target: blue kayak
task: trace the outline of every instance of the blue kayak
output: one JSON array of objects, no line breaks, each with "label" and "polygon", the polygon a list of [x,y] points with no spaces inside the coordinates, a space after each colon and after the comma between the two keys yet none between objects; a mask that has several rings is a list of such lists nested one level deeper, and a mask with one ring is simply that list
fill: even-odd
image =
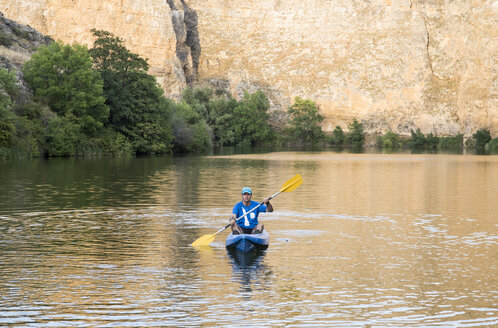
[{"label": "blue kayak", "polygon": [[254,250],[264,250],[268,248],[269,244],[269,235],[265,228],[262,233],[258,234],[231,234],[227,236],[226,241],[226,248],[238,250],[242,252],[248,252]]}]

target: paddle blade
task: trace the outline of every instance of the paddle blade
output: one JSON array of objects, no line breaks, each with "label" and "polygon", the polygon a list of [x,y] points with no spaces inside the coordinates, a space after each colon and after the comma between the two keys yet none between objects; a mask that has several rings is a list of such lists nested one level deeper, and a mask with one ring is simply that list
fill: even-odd
[{"label": "paddle blade", "polygon": [[299,173],[292,178],[287,181],[282,187],[280,191],[281,192],[288,192],[292,191],[301,185],[303,181],[302,177],[301,177]]},{"label": "paddle blade", "polygon": [[204,235],[200,237],[190,245],[194,247],[207,246],[214,241],[216,234],[213,234],[209,235]]}]

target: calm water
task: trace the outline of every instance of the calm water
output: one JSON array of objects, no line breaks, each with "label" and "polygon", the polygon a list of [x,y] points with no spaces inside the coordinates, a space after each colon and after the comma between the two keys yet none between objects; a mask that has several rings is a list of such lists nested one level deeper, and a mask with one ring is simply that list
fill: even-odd
[{"label": "calm water", "polygon": [[[253,155],[74,160],[70,159],[11,162],[0,163],[0,327],[170,327],[192,326],[305,327],[498,327],[498,156],[396,155],[279,152]],[[247,184],[254,189],[253,199],[260,200],[280,190],[283,183],[298,173],[302,175],[304,184],[290,193],[282,193],[272,201],[275,211],[262,217],[272,238],[267,252],[249,257],[228,253],[224,247],[225,231],[208,247],[196,249],[188,245],[202,235],[214,233],[226,224],[233,204],[240,199],[239,190]]]}]

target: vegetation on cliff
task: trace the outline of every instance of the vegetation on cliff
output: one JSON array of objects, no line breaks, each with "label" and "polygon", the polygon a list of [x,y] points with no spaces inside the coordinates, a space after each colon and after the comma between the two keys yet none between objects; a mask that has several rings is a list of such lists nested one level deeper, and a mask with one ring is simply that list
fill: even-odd
[{"label": "vegetation on cliff", "polygon": [[296,97],[294,102],[287,111],[290,116],[290,119],[288,128],[288,132],[294,140],[299,140],[306,144],[316,145],[324,139],[324,133],[320,125],[323,120],[323,116],[319,114],[318,106],[312,100],[306,100]]},{"label": "vegetation on cliff", "polygon": [[210,89],[186,89],[180,102],[175,102],[166,98],[154,77],[146,73],[149,67],[146,60],[126,49],[123,40],[106,31],[93,30],[96,40],[91,50],[78,44],[68,46],[58,41],[40,48],[23,67],[22,73],[34,96],[28,101],[18,102],[15,75],[4,69],[0,69],[0,116],[2,123],[0,139],[0,157],[73,156],[108,154],[113,155],[203,151],[215,145],[245,145],[250,146],[276,142],[276,134],[268,120],[269,100],[263,92],[247,93],[239,102],[226,94],[216,94]]},{"label": "vegetation on cliff", "polygon": [[[297,97],[287,111],[286,127],[279,131],[269,123],[270,100],[261,90],[251,94],[246,92],[239,101],[226,92],[209,88],[186,88],[180,101],[168,100],[153,76],[147,73],[149,67],[147,60],[129,51],[124,45],[123,40],[106,31],[94,30],[95,41],[92,48],[79,45],[66,45],[61,42],[55,42],[39,48],[23,66],[22,73],[32,95],[20,94],[18,79],[14,73],[0,67],[0,158],[36,157],[41,156],[68,156],[150,154],[205,151],[215,146],[252,146],[269,144],[332,145],[336,147],[349,147],[357,151],[365,145],[366,137],[363,124],[354,118],[345,133],[338,125],[329,136],[320,128],[323,120],[318,107],[313,101]],[[464,143],[463,136],[443,137],[423,134],[418,130],[412,132],[409,140],[390,131],[377,138],[377,145],[384,150],[402,149],[406,146],[416,150],[441,150],[460,151],[465,147],[490,152],[498,152],[498,138],[492,139],[488,130],[480,130]]]}]

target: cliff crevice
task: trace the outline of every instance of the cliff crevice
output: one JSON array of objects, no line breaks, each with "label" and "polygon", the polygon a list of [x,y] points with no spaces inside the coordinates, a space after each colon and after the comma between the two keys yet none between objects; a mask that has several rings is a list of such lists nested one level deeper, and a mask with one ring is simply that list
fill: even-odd
[{"label": "cliff crevice", "polygon": [[172,22],[176,37],[176,53],[183,69],[187,85],[188,84],[192,84],[196,79],[199,63],[199,59],[201,47],[197,29],[198,20],[196,12],[189,7],[183,0],[166,0],[172,12]]}]

